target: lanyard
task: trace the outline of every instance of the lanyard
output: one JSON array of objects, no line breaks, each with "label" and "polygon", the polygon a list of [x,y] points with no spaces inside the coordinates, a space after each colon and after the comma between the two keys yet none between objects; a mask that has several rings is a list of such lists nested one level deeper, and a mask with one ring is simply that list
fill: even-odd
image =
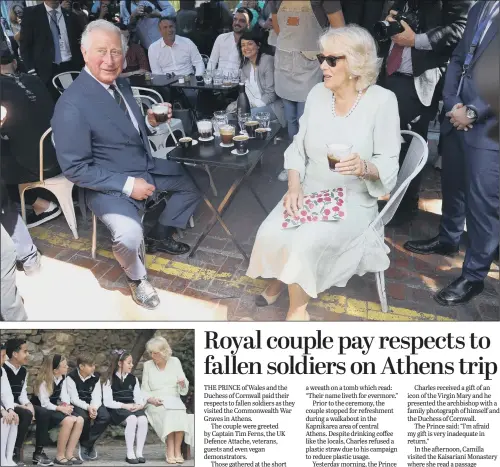
[{"label": "lanyard", "polygon": [[60,17],[56,10],[51,10],[55,12],[56,21],[55,19],[54,21],[54,16],[50,12],[49,14],[49,18],[52,23],[56,26],[59,37],[61,37],[61,31],[59,26],[59,22],[61,18],[62,14]]},{"label": "lanyard", "polygon": [[500,7],[498,1],[489,14],[482,20],[477,28],[470,47],[464,62],[462,75],[466,74],[472,60],[481,38],[488,24],[492,19],[498,12]]}]

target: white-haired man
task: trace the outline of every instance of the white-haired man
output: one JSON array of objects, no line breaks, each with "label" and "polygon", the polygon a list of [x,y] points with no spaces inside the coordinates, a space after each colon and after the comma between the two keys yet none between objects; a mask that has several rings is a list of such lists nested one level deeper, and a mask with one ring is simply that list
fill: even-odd
[{"label": "white-haired man", "polygon": [[[82,51],[86,65],[81,74],[59,99],[52,121],[58,160],[65,176],[77,185],[86,189],[86,197],[88,206],[110,230],[113,241],[113,253],[127,276],[133,299],[139,304],[149,309],[157,308],[160,298],[147,279],[146,270],[139,256],[139,251],[143,236],[141,217],[146,201],[156,200],[159,192],[169,191],[171,196],[151,234],[157,249],[174,255],[187,253],[190,247],[173,239],[172,234],[175,228],[185,228],[201,199],[200,194],[180,166],[170,161],[153,158],[148,140],[148,130],[126,80],[118,78],[122,70],[126,45],[117,27],[109,22],[101,20],[90,23],[82,37]],[[149,110],[146,121],[151,128],[158,125],[153,113]],[[165,103],[169,117],[172,107]]]}]

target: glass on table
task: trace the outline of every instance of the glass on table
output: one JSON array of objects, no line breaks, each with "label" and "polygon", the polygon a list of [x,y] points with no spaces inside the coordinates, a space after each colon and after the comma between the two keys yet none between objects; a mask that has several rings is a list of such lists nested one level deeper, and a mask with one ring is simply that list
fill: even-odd
[{"label": "glass on table", "polygon": [[240,70],[234,70],[236,71],[232,71],[231,74],[230,79],[231,77],[231,83],[234,84],[238,84],[240,81]]},{"label": "glass on table", "polygon": [[199,120],[201,121],[197,121],[197,127],[200,141],[207,141],[211,139],[212,137],[212,128],[213,130],[212,121],[210,120]]},{"label": "glass on table", "polygon": [[223,74],[221,70],[216,70],[213,75],[213,82],[214,86],[221,86],[223,83]]},{"label": "glass on table", "polygon": [[242,113],[238,112],[238,123],[240,127],[240,131],[244,134],[246,134],[245,126],[246,122],[250,120],[251,116],[251,114],[249,113]]},{"label": "glass on table", "polygon": [[223,81],[222,85],[226,87],[231,87],[232,85],[232,74],[230,71],[223,73]]},{"label": "glass on table", "polygon": [[268,112],[260,112],[256,113],[255,118],[259,123],[259,127],[261,128],[265,128],[265,129],[269,128],[270,122],[270,113]]},{"label": "glass on table", "polygon": [[204,75],[203,73],[203,78],[205,85],[211,85],[213,80],[212,73],[208,71],[205,71]]}]

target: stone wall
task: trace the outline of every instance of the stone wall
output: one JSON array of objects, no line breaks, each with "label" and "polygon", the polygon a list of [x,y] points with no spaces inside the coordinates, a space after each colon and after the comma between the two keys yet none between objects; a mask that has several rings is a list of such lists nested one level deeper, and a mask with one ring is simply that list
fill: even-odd
[{"label": "stone wall", "polygon": [[[66,357],[71,368],[76,366],[76,357],[83,351],[94,353],[96,364],[96,371],[102,372],[106,370],[110,360],[110,354],[113,349],[124,349],[131,351],[140,330],[97,330],[1,330],[1,342],[5,343],[9,338],[22,338],[26,340],[30,354],[30,360],[27,366],[29,371],[28,384],[28,394],[34,393],[32,385],[45,355],[49,355],[57,353]],[[179,330],[157,330],[155,335],[161,335],[167,339],[175,356],[179,357],[183,361],[183,356],[176,351],[176,345],[180,348],[186,348],[186,343],[194,350],[194,330]],[[150,357],[145,352],[140,362],[135,365],[134,374],[141,380],[143,364]],[[189,366],[188,362],[183,362],[183,367]],[[194,367],[194,361],[190,366]]]}]

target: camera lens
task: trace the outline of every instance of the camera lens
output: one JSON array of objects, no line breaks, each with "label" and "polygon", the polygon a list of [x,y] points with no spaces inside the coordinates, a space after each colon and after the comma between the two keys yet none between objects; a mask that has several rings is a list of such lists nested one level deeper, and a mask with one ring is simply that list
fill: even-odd
[{"label": "camera lens", "polygon": [[376,40],[380,41],[384,41],[388,39],[389,37],[388,33],[388,29],[390,24],[388,21],[378,21],[374,26],[374,33]]}]

